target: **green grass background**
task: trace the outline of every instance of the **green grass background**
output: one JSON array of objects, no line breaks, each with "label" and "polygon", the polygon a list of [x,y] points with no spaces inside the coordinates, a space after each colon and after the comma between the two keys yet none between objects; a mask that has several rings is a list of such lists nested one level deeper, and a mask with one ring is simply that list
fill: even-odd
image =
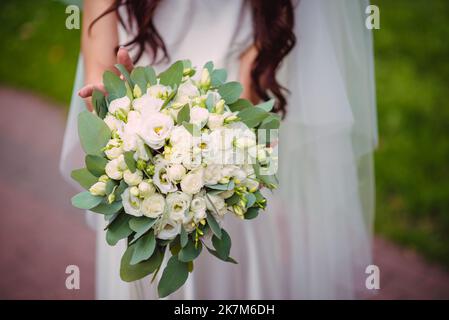
[{"label": "green grass background", "polygon": [[[376,156],[377,201],[376,228],[377,232],[403,245],[414,248],[429,258],[449,267],[449,54],[449,0],[374,0],[380,9],[381,30],[374,30],[380,143]],[[1,0],[0,5],[0,37],[3,43],[0,53],[0,84],[26,89],[45,96],[65,106],[69,103],[79,49],[79,31],[65,29],[65,5],[55,0]]]}]

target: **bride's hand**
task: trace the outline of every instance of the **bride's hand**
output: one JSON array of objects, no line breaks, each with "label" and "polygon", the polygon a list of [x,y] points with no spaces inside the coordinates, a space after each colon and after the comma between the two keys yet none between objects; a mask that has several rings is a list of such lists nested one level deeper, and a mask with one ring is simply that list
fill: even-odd
[{"label": "bride's hand", "polygon": [[[94,90],[99,90],[106,94],[106,92],[103,83],[90,83],[92,84],[87,84],[79,90],[78,95],[85,99],[87,105],[89,110],[92,111],[93,109],[92,102],[91,98]],[[117,63],[123,65],[130,73],[134,67],[134,65],[127,49],[123,47],[120,47],[117,53]],[[113,72],[115,72],[122,77],[119,71],[115,67]]]}]

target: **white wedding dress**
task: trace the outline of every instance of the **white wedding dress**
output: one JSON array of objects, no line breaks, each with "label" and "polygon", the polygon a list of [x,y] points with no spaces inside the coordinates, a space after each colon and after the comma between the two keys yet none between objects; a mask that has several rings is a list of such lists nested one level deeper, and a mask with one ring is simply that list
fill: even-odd
[{"label": "white wedding dress", "polygon": [[[204,299],[317,299],[355,298],[365,287],[365,269],[371,262],[371,235],[374,201],[372,152],[377,143],[372,43],[370,31],[365,27],[367,1],[345,0],[301,0],[295,10],[297,45],[285,61],[278,77],[290,91],[287,117],[281,129],[279,148],[280,188],[272,194],[267,193],[269,207],[256,220],[242,221],[231,216],[227,217],[224,227],[231,235],[233,243],[231,254],[240,264],[235,265],[222,262],[205,252],[195,262],[195,270],[183,288],[172,294],[169,298]],[[191,59],[194,65],[201,67],[206,61],[213,60],[216,66],[228,68],[229,79],[238,79],[239,55],[252,44],[252,25],[250,9],[244,0],[191,0],[187,1],[163,0],[156,13],[155,23],[165,42],[172,62],[181,59]],[[96,275],[97,299],[153,299],[157,297],[156,286],[147,278],[131,284],[120,281],[119,273],[120,258],[125,248],[124,241],[113,248],[106,244],[102,216],[90,214],[90,219],[97,232],[97,256]],[[72,170],[83,166],[83,155],[78,142],[76,128],[76,116],[84,107],[84,102],[74,93],[62,151],[61,170],[66,177]],[[74,92],[82,85],[83,66],[80,58]],[[124,43],[132,36],[119,27],[120,42]],[[149,64],[148,56],[144,56],[138,64]],[[158,70],[165,68],[165,64],[154,66]]]}]

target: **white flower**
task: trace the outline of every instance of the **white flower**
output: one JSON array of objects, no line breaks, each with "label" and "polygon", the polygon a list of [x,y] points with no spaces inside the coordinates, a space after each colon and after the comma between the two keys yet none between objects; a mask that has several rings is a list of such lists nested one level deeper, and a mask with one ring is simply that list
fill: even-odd
[{"label": "white flower", "polygon": [[191,196],[183,192],[177,191],[168,195],[166,200],[167,202],[167,210],[169,214],[169,218],[173,221],[180,223],[184,223],[186,218],[187,218],[186,214],[189,209],[191,200]]},{"label": "white flower", "polygon": [[171,143],[173,147],[177,147],[179,148],[184,147],[187,149],[191,148],[193,144],[193,137],[187,130],[184,126],[181,125],[176,127],[171,131],[170,139],[170,143]]},{"label": "white flower", "polygon": [[190,99],[199,96],[199,91],[197,87],[193,84],[191,80],[188,80],[180,85],[178,89],[176,97],[174,101],[176,103],[183,105],[187,103],[189,103]]},{"label": "white flower", "polygon": [[155,172],[153,178],[153,182],[159,189],[161,193],[167,194],[167,193],[176,191],[177,189],[176,185],[174,184],[168,179],[167,174],[167,167],[165,162],[161,161],[155,165]]},{"label": "white flower", "polygon": [[92,195],[97,196],[102,196],[106,195],[106,183],[104,182],[99,181],[92,185],[89,189],[89,191]]},{"label": "white flower", "polygon": [[169,137],[174,124],[173,119],[169,116],[165,115],[161,113],[153,113],[142,121],[139,129],[139,135],[151,148],[156,149],[160,149],[165,144],[165,140]]},{"label": "white flower", "polygon": [[143,177],[143,175],[142,171],[136,169],[134,173],[133,173],[129,170],[125,170],[123,176],[124,181],[130,186],[135,186],[139,185],[142,181]]},{"label": "white flower", "polygon": [[216,214],[220,217],[224,216],[226,212],[226,204],[223,198],[217,195],[212,194],[208,194],[206,198],[207,199],[206,204],[207,209],[211,211],[212,213]]},{"label": "white flower", "polygon": [[143,180],[138,186],[139,192],[142,197],[146,198],[153,194],[156,190],[153,184],[147,180]]},{"label": "white flower", "polygon": [[123,178],[123,173],[127,168],[126,164],[124,160],[124,156],[120,155],[119,157],[112,160],[107,163],[105,169],[106,174],[112,179],[117,180],[119,180]]},{"label": "white flower", "polygon": [[190,109],[190,123],[192,123],[201,126],[208,122],[209,113],[207,109],[201,107],[195,106]]},{"label": "white flower", "polygon": [[224,115],[213,113],[212,112],[209,116],[207,126],[212,130],[214,130],[222,127],[224,122]]},{"label": "white flower", "polygon": [[222,177],[222,166],[215,164],[209,164],[204,170],[204,181],[206,185],[214,185],[218,183],[218,182]]},{"label": "white flower", "polygon": [[203,176],[203,172],[201,171],[197,171],[199,172],[192,172],[186,175],[181,181],[181,188],[184,192],[192,195],[198,193],[204,185]]},{"label": "white flower", "polygon": [[259,182],[257,180],[251,179],[246,179],[244,183],[244,184],[248,189],[251,192],[255,192],[259,187]]},{"label": "white flower", "polygon": [[155,193],[144,199],[142,203],[141,208],[142,214],[148,217],[153,218],[157,218],[163,214],[165,209],[166,203],[165,199],[161,194]]},{"label": "white flower", "polygon": [[209,86],[211,81],[210,76],[208,69],[204,68],[203,69],[201,75],[200,82],[199,80],[199,85],[202,87],[207,87]]},{"label": "white flower", "polygon": [[111,114],[108,113],[105,117],[103,121],[107,124],[111,131],[117,131],[120,135],[123,130],[124,122],[116,118]]},{"label": "white flower", "polygon": [[169,180],[176,183],[180,181],[184,176],[186,174],[186,170],[184,166],[180,164],[175,164],[177,163],[173,164],[172,164],[167,167],[167,176]]},{"label": "white flower", "polygon": [[181,229],[181,224],[175,222],[171,220],[166,220],[161,224],[160,228],[157,233],[157,238],[164,240],[169,240],[174,238],[180,233]]},{"label": "white flower", "polygon": [[115,139],[110,139],[106,146],[106,148],[104,152],[108,159],[112,160],[113,159],[117,158],[121,155],[122,155],[124,151],[123,148],[122,144],[120,140],[113,138]]},{"label": "white flower", "polygon": [[125,189],[121,196],[124,210],[127,214],[132,215],[137,217],[142,216],[141,207],[141,201],[138,197],[131,194],[130,192],[130,188],[126,188],[128,189]]},{"label": "white flower", "polygon": [[190,205],[190,209],[194,214],[194,221],[197,223],[202,220],[206,218],[206,208],[207,210],[206,202],[205,198],[201,196],[196,196],[192,201]]},{"label": "white flower", "polygon": [[128,113],[130,110],[131,101],[130,100],[128,97],[129,96],[123,96],[125,97],[115,99],[110,102],[108,109],[110,113],[114,114],[118,111],[121,110],[126,113]]},{"label": "white flower", "polygon": [[170,93],[172,88],[158,84],[156,85],[150,86],[147,90],[147,94],[148,94],[155,98],[162,99],[166,99]]},{"label": "white flower", "polygon": [[142,113],[145,112],[159,112],[164,102],[164,100],[154,97],[147,93],[138,98],[134,100],[133,100],[132,104],[134,109]]}]

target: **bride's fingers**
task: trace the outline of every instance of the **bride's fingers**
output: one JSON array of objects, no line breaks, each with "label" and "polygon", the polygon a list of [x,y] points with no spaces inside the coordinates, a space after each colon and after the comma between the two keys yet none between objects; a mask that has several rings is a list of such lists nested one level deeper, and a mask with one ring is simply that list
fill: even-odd
[{"label": "bride's fingers", "polygon": [[89,84],[85,86],[79,90],[78,95],[83,98],[88,98],[92,96],[93,92],[95,89],[103,92],[104,93],[105,93],[105,89],[103,84],[101,83],[97,83],[99,84]]},{"label": "bride's fingers", "polygon": [[117,63],[121,64],[125,67],[128,72],[131,72],[134,67],[133,61],[132,60],[127,49],[123,47],[120,47],[117,53]]}]

